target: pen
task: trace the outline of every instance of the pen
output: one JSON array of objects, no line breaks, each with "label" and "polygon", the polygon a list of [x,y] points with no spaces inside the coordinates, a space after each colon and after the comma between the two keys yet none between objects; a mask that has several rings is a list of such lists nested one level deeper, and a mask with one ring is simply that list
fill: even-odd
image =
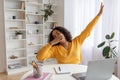
[{"label": "pen", "polygon": [[59,71],[61,71],[61,68],[59,66]]}]

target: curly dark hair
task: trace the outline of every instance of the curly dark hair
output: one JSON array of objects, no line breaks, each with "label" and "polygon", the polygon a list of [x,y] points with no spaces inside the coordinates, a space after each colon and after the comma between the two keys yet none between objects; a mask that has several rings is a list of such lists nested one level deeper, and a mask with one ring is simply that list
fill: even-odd
[{"label": "curly dark hair", "polygon": [[[59,26],[58,26],[54,28],[50,33],[48,37],[48,43],[52,41],[54,38],[52,34],[53,31],[56,30],[60,31],[65,37],[68,42],[71,42],[72,38],[71,34],[66,28]],[[58,44],[60,43],[56,44],[56,45],[60,45]]]}]

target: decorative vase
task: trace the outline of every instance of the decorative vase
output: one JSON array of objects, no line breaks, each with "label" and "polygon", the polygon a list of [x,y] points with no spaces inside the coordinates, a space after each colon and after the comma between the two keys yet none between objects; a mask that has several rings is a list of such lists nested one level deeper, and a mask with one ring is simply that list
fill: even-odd
[{"label": "decorative vase", "polygon": [[22,35],[17,35],[17,39],[22,39]]}]

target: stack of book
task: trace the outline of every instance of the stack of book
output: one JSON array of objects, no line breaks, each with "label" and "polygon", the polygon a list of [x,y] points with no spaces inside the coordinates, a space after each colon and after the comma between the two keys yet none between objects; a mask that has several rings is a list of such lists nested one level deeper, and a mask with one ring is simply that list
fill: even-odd
[{"label": "stack of book", "polygon": [[22,67],[23,66],[19,63],[15,63],[13,64],[9,64],[8,67],[10,69],[14,69]]}]

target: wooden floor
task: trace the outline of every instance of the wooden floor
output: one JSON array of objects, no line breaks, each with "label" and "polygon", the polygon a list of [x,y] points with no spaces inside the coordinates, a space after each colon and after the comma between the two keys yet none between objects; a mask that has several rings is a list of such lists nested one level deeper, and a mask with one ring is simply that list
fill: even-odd
[{"label": "wooden floor", "polygon": [[20,78],[27,72],[22,72],[20,73],[8,75],[5,73],[0,73],[0,80],[20,80]]}]

